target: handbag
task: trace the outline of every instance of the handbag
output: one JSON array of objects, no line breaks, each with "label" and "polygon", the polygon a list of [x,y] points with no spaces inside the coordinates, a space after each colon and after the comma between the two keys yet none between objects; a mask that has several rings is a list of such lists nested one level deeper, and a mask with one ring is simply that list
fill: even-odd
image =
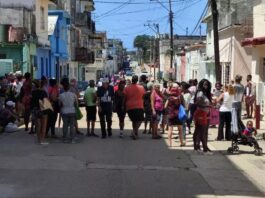
[{"label": "handbag", "polygon": [[180,105],[179,108],[178,115],[178,119],[182,122],[186,121],[187,117],[185,109],[183,105]]},{"label": "handbag", "polygon": [[76,105],[75,110],[76,118],[77,120],[81,120],[83,117],[83,115],[78,105],[77,107]]},{"label": "handbag", "polygon": [[43,100],[40,99],[39,102],[40,110],[42,111],[49,110],[53,111],[53,108],[48,98],[43,98]]}]

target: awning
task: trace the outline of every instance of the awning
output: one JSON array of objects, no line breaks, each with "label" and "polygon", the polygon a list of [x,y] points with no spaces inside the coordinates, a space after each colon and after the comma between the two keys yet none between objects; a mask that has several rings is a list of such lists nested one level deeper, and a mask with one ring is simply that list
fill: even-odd
[{"label": "awning", "polygon": [[246,47],[250,47],[254,46],[261,45],[265,44],[265,35],[264,37],[248,38],[244,39],[241,43],[241,46]]},{"label": "awning", "polygon": [[49,36],[54,34],[54,30],[55,30],[58,18],[58,16],[48,16],[48,34]]}]

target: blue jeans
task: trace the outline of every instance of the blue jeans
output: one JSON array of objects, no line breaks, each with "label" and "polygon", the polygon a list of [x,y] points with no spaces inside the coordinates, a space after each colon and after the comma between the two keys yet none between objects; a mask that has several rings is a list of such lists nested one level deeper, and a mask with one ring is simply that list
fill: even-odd
[{"label": "blue jeans", "polygon": [[74,126],[76,118],[76,115],[74,114],[62,114],[63,126],[63,139],[66,139],[67,137],[68,131],[69,126],[70,128],[70,138],[73,139],[74,137]]}]

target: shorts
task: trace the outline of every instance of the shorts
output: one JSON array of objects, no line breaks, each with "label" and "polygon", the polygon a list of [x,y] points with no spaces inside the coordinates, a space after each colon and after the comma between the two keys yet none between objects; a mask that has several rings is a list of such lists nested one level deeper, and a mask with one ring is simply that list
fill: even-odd
[{"label": "shorts", "polygon": [[161,121],[163,113],[163,111],[160,111],[156,110],[156,115],[152,115],[152,121],[154,122],[158,122],[159,123]]},{"label": "shorts", "polygon": [[128,115],[131,121],[133,122],[137,122],[144,121],[144,110],[142,109],[130,109],[132,110],[128,110]]},{"label": "shorts", "polygon": [[87,121],[96,121],[96,115],[97,111],[96,106],[86,106],[87,117]]},{"label": "shorts", "polygon": [[119,120],[124,120],[126,115],[127,114],[123,111],[119,111],[118,109],[117,113]]},{"label": "shorts", "polygon": [[180,121],[178,117],[174,117],[176,118],[168,118],[168,125],[170,126],[174,126],[181,125],[184,123]]}]

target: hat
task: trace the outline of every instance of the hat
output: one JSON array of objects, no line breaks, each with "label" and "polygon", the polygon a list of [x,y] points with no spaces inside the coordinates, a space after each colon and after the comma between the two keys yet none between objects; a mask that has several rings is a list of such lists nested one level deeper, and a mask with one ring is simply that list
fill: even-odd
[{"label": "hat", "polygon": [[12,101],[7,101],[6,104],[8,107],[15,107],[15,103]]},{"label": "hat", "polygon": [[109,79],[107,78],[103,78],[102,83],[109,83]]}]

